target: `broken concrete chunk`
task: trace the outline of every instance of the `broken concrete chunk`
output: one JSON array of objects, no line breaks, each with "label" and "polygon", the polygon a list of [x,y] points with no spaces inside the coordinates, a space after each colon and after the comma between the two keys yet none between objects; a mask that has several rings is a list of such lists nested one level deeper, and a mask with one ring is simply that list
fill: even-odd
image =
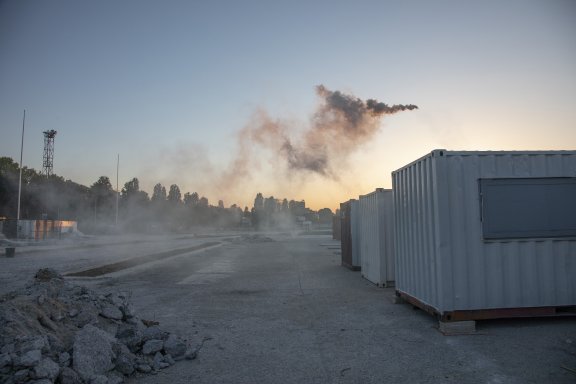
[{"label": "broken concrete chunk", "polygon": [[72,318],[76,317],[78,315],[79,311],[76,309],[74,308],[69,311],[68,312],[68,316]]},{"label": "broken concrete chunk", "polygon": [[107,380],[108,378],[107,384],[120,384],[124,383],[124,377],[121,375],[113,372],[107,375]]},{"label": "broken concrete chunk", "polygon": [[22,369],[24,370],[20,370],[14,373],[13,378],[13,382],[17,383],[21,383],[26,382],[29,378],[30,370],[28,369]]},{"label": "broken concrete chunk", "polygon": [[46,282],[51,280],[53,279],[57,279],[62,280],[63,278],[64,277],[55,270],[51,268],[43,268],[45,269],[40,269],[35,275],[35,279],[38,281]]},{"label": "broken concrete chunk", "polygon": [[12,365],[12,358],[9,353],[2,353],[4,354],[0,354],[0,370],[5,367],[8,366]]},{"label": "broken concrete chunk", "polygon": [[38,365],[35,366],[33,370],[34,377],[37,379],[42,379],[46,378],[47,379],[54,380],[58,375],[60,371],[59,365],[49,358],[43,358]]},{"label": "broken concrete chunk", "polygon": [[58,382],[62,384],[77,384],[82,383],[82,380],[78,373],[72,369],[68,367],[64,367],[61,371],[58,377]]},{"label": "broken concrete chunk", "polygon": [[158,326],[150,326],[152,327],[145,328],[142,333],[142,341],[146,341],[154,339],[158,339],[165,340],[168,336],[166,332],[162,331]]},{"label": "broken concrete chunk", "polygon": [[101,313],[99,314],[105,318],[117,320],[122,320],[123,316],[123,312],[115,306],[114,306],[110,304],[104,306],[100,312]]},{"label": "broken concrete chunk", "polygon": [[47,337],[43,336],[37,336],[35,337],[31,336],[27,336],[17,340],[16,349],[21,355],[29,351],[36,350],[42,350],[46,351],[48,346],[48,341]]},{"label": "broken concrete chunk", "polygon": [[53,381],[49,379],[41,379],[30,382],[28,383],[32,384],[53,384]]},{"label": "broken concrete chunk", "polygon": [[71,357],[69,353],[68,352],[64,352],[59,354],[58,362],[61,367],[67,367],[70,365],[70,361]]},{"label": "broken concrete chunk", "polygon": [[108,377],[104,375],[93,375],[88,381],[89,384],[109,384]]},{"label": "broken concrete chunk", "polygon": [[39,349],[35,350],[29,351],[22,355],[18,361],[16,365],[24,367],[32,367],[36,365],[40,362],[42,358],[42,354],[40,350]]},{"label": "broken concrete chunk", "polygon": [[166,362],[170,365],[174,365],[175,363],[175,361],[170,354],[166,354],[164,357],[165,362]]},{"label": "broken concrete chunk", "polygon": [[136,370],[142,373],[149,373],[152,371],[152,367],[150,365],[146,364],[139,364],[136,366]]},{"label": "broken concrete chunk", "polygon": [[125,375],[131,375],[135,370],[136,360],[136,356],[129,350],[127,346],[121,343],[117,343],[113,345],[113,350],[116,354],[116,358],[114,362],[115,370]]},{"label": "broken concrete chunk", "polygon": [[14,343],[10,343],[5,345],[0,349],[0,353],[4,354],[5,353],[7,354],[14,353],[16,349]]},{"label": "broken concrete chunk", "polygon": [[175,360],[179,360],[183,359],[185,355],[187,350],[187,346],[185,342],[181,339],[175,335],[171,334],[164,343],[164,351],[168,354]]},{"label": "broken concrete chunk", "polygon": [[154,340],[149,340],[145,342],[142,348],[142,353],[146,355],[150,355],[160,351],[162,350],[164,345],[164,341],[162,340],[152,339]]},{"label": "broken concrete chunk", "polygon": [[119,325],[116,335],[117,339],[123,343],[134,353],[139,351],[141,347],[142,343],[142,332],[137,323],[133,324],[124,323]]},{"label": "broken concrete chunk", "polygon": [[75,371],[79,373],[83,380],[88,381],[92,376],[104,374],[114,368],[113,361],[114,357],[112,346],[114,338],[104,331],[89,324],[81,329],[76,335],[73,347],[73,367]]}]

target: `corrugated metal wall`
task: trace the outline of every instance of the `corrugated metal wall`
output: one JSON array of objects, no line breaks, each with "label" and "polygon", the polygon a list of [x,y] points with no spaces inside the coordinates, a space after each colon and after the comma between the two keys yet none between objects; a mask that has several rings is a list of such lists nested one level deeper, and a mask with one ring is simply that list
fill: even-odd
[{"label": "corrugated metal wall", "polygon": [[352,263],[353,269],[358,270],[361,268],[360,242],[359,240],[360,232],[359,228],[360,224],[359,202],[355,199],[350,200],[351,210],[351,227],[352,249]]},{"label": "corrugated metal wall", "polygon": [[341,251],[342,265],[354,270],[360,270],[360,254],[358,237],[359,235],[359,223],[358,200],[352,199],[346,202],[340,204],[341,223]]},{"label": "corrugated metal wall", "polygon": [[393,211],[392,190],[386,190],[379,188],[373,192],[359,197],[359,236],[361,265],[362,275],[368,280],[380,286],[392,286],[394,281],[394,250]]},{"label": "corrugated metal wall", "polygon": [[333,216],[332,221],[332,238],[335,240],[341,240],[341,219],[339,211],[338,214]]},{"label": "corrugated metal wall", "polygon": [[483,240],[482,231],[479,180],[487,178],[523,178],[576,177],[576,151],[497,152],[456,152],[437,150],[393,173],[396,240],[396,286],[398,291],[409,295],[441,312],[461,310],[576,305],[576,238],[556,238]]}]

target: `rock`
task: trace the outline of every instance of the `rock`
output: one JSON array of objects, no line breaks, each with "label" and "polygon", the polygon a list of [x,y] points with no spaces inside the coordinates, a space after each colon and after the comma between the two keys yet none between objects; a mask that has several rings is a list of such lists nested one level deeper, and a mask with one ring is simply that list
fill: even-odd
[{"label": "rock", "polygon": [[170,366],[170,364],[165,361],[165,357],[159,352],[157,352],[154,357],[152,365],[155,370],[158,370],[166,368]]},{"label": "rock", "polygon": [[17,383],[22,383],[28,381],[29,377],[30,371],[29,369],[22,369],[24,370],[20,370],[14,373],[13,378],[14,382]]},{"label": "rock", "polygon": [[187,350],[187,346],[185,342],[177,336],[170,334],[164,343],[164,349],[165,353],[169,354],[175,360],[179,360],[184,359]]},{"label": "rock", "polygon": [[163,340],[152,339],[154,340],[149,340],[145,342],[142,348],[142,353],[146,355],[150,355],[160,351],[163,349],[164,341],[163,343]]},{"label": "rock", "polygon": [[103,375],[93,375],[88,381],[89,384],[109,384],[109,381],[107,376]]},{"label": "rock", "polygon": [[140,349],[142,342],[142,332],[137,324],[128,324],[124,323],[119,325],[116,335],[117,339],[126,345],[132,352],[136,352]]},{"label": "rock", "polygon": [[112,305],[109,304],[104,306],[99,314],[105,318],[117,320],[122,320],[123,316],[123,314],[121,310],[116,307]]},{"label": "rock", "polygon": [[150,373],[152,370],[151,366],[147,364],[145,364],[141,363],[143,364],[139,364],[136,366],[136,370],[142,373]]},{"label": "rock", "polygon": [[124,382],[124,378],[122,375],[116,374],[114,372],[108,375],[107,374],[108,382],[106,383],[111,384],[121,384]]},{"label": "rock", "polygon": [[70,364],[70,359],[71,357],[69,353],[68,352],[64,352],[59,354],[58,362],[61,367],[68,367]]},{"label": "rock", "polygon": [[39,379],[41,380],[36,380],[28,383],[32,384],[53,384],[54,382],[52,380],[48,379]]},{"label": "rock", "polygon": [[62,384],[78,384],[82,383],[82,380],[78,373],[72,369],[68,367],[64,367],[61,371],[58,377],[58,382]]},{"label": "rock", "polygon": [[37,281],[46,282],[51,280],[54,279],[62,280],[63,278],[64,277],[55,270],[51,268],[43,268],[45,269],[41,269],[36,273],[35,278]]},{"label": "rock", "polygon": [[16,349],[14,343],[10,343],[5,345],[0,349],[0,353],[5,354],[7,354],[14,353]]},{"label": "rock", "polygon": [[77,316],[79,312],[77,309],[74,308],[68,311],[68,316],[71,318],[73,318]]},{"label": "rock", "polygon": [[152,327],[145,328],[142,333],[142,339],[144,342],[149,340],[156,339],[165,340],[168,335],[167,333],[163,331],[157,326],[150,326]]},{"label": "rock", "polygon": [[0,355],[0,370],[4,368],[4,367],[11,366],[12,364],[12,358],[10,354],[8,353],[4,353]]},{"label": "rock", "polygon": [[197,350],[192,348],[191,348],[187,350],[185,355],[185,359],[189,360],[193,360],[197,358]]},{"label": "rock", "polygon": [[112,349],[112,344],[116,340],[104,331],[88,324],[77,333],[74,341],[73,352],[73,369],[78,372],[83,380],[88,381],[92,376],[104,374],[114,368],[113,362],[114,356]]},{"label": "rock", "polygon": [[35,366],[33,370],[34,377],[38,379],[42,379],[46,378],[47,379],[54,380],[58,375],[60,371],[59,365],[49,358],[43,358],[40,363]]},{"label": "rock", "polygon": [[48,351],[49,344],[47,337],[43,336],[38,336],[36,337],[26,337],[19,339],[17,344],[16,349],[21,355],[25,353],[33,350]]},{"label": "rock", "polygon": [[16,365],[24,367],[31,367],[35,366],[40,363],[40,362],[42,358],[42,354],[40,350],[34,350],[27,352],[21,356]]},{"label": "rock", "polygon": [[49,335],[48,338],[48,345],[49,347],[45,350],[43,350],[43,352],[48,353],[50,353],[55,356],[56,355],[61,353],[66,352],[67,348],[65,344],[62,340],[57,337],[53,335]]},{"label": "rock", "polygon": [[169,364],[170,365],[174,365],[175,363],[175,361],[170,354],[166,354],[164,357],[165,362]]},{"label": "rock", "polygon": [[131,375],[135,370],[135,365],[136,357],[125,345],[120,343],[116,343],[113,347],[113,349],[117,357],[114,362],[115,370],[125,375]]}]

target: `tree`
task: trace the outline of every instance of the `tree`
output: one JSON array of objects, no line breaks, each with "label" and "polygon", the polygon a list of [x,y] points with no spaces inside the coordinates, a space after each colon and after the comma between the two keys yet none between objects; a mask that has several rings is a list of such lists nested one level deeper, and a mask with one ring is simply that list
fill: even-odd
[{"label": "tree", "polygon": [[90,187],[92,191],[112,192],[113,188],[111,183],[108,177],[104,176],[100,176],[100,178],[94,183]]},{"label": "tree", "polygon": [[181,203],[181,193],[179,188],[176,184],[172,184],[168,193],[168,197],[167,198],[169,202],[174,203],[174,204]]},{"label": "tree", "polygon": [[158,183],[154,186],[153,191],[153,193],[151,199],[152,202],[162,202],[166,201],[167,197],[166,190],[164,186],[163,186],[159,183]]},{"label": "tree", "polygon": [[188,192],[184,194],[184,198],[183,200],[185,205],[193,207],[197,205],[199,201],[199,197],[198,193],[194,192],[191,194]]},{"label": "tree", "polygon": [[122,220],[125,221],[126,229],[134,231],[146,230],[149,223],[150,214],[148,204],[149,200],[148,194],[144,191],[140,191],[139,186],[139,182],[137,178],[133,178],[133,179],[125,183],[122,193],[121,199],[123,212]]},{"label": "tree", "polygon": [[114,211],[116,194],[108,177],[102,175],[96,182],[92,184],[89,190],[93,204],[94,214],[94,219],[104,219],[106,218],[110,220]]},{"label": "tree", "polygon": [[134,197],[138,194],[139,190],[139,181],[137,178],[133,178],[133,179],[125,183],[121,194],[122,198],[129,199]]},{"label": "tree", "polygon": [[323,208],[318,211],[318,213],[319,221],[322,223],[331,223],[334,215],[330,208]]},{"label": "tree", "polygon": [[254,209],[257,211],[259,211],[263,209],[264,207],[264,199],[262,193],[257,193],[256,197],[254,201]]}]

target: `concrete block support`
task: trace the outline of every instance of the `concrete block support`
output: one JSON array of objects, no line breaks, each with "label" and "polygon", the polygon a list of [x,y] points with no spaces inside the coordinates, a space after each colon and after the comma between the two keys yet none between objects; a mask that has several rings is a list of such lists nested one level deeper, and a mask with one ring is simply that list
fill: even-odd
[{"label": "concrete block support", "polygon": [[439,321],[439,329],[442,334],[447,335],[460,335],[471,334],[476,332],[475,321],[471,320],[469,321],[461,321],[447,322]]}]

